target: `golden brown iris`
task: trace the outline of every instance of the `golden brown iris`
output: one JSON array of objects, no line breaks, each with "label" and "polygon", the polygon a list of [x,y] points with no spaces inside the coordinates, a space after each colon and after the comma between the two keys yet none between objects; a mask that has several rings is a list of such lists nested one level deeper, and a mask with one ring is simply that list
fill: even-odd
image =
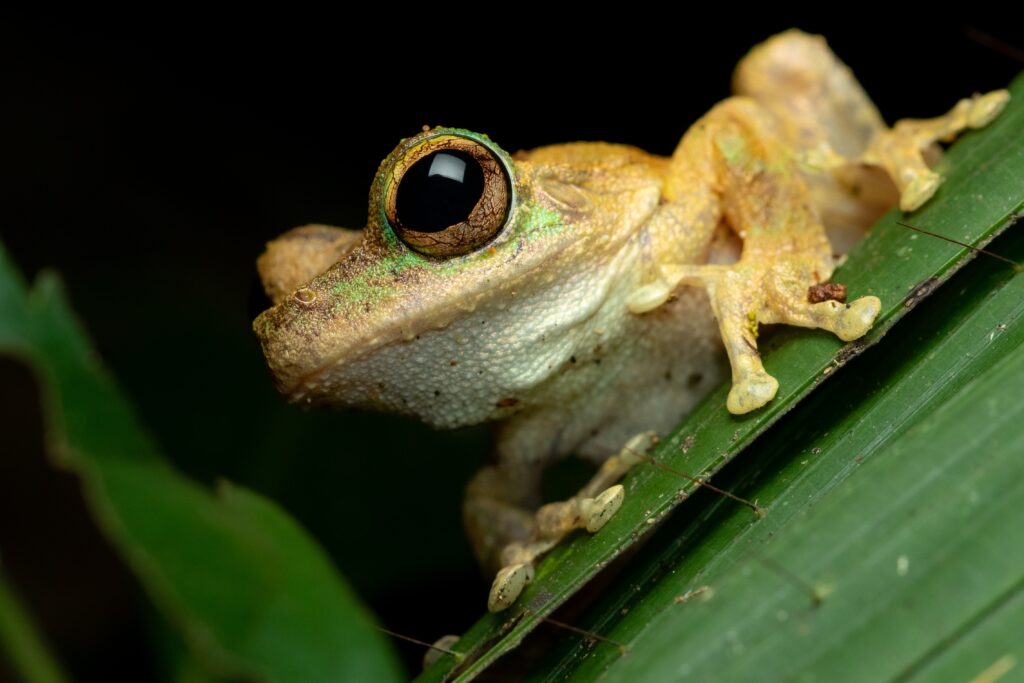
[{"label": "golden brown iris", "polygon": [[392,171],[392,180],[385,195],[385,210],[388,221],[399,238],[412,249],[431,256],[446,257],[464,254],[479,248],[494,238],[504,226],[509,211],[510,181],[504,166],[486,146],[469,138],[453,135],[438,135],[410,148],[395,164]]}]

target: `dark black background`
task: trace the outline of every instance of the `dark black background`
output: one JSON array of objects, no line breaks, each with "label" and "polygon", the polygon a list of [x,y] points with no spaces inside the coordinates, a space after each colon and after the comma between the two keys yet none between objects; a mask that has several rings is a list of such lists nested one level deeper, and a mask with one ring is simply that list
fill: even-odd
[{"label": "dark black background", "polygon": [[[730,70],[748,48],[790,25],[822,33],[856,73],[887,119],[943,113],[960,97],[1006,85],[1022,64],[991,42],[1015,40],[1011,24],[979,15],[918,23],[894,16],[774,16],[769,20],[744,19],[740,8],[723,8],[718,17],[699,16],[679,5],[672,16],[644,5],[626,17],[608,10],[576,9],[582,23],[558,21],[537,10],[501,6],[492,21],[422,8],[412,16],[396,8],[362,19],[178,16],[8,17],[0,26],[0,239],[29,279],[48,266],[60,271],[71,299],[100,353],[167,454],[183,471],[203,482],[228,477],[276,498],[316,536],[386,625],[428,640],[467,628],[483,606],[487,583],[477,574],[458,523],[460,490],[486,451],[487,435],[481,428],[446,435],[381,416],[298,412],[274,394],[250,329],[255,258],[266,240],[292,226],[314,221],[360,228],[365,221],[367,192],[378,163],[399,139],[427,124],[466,127],[487,133],[508,151],[577,139],[620,141],[668,154],[691,122],[728,93]],[[0,360],[0,560],[68,667],[84,681],[126,674],[137,680],[154,677],[161,655],[159,621],[85,515],[73,478],[53,472],[43,460],[41,422],[32,375],[11,360]]]}]

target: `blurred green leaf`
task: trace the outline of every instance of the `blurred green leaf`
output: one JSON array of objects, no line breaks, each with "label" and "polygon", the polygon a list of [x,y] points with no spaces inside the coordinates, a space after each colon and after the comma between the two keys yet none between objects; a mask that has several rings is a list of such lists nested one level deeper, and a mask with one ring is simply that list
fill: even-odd
[{"label": "blurred green leaf", "polygon": [[[866,338],[845,346],[831,335],[803,330],[783,329],[761,348],[765,367],[781,381],[779,395],[767,407],[748,416],[731,416],[724,409],[726,386],[705,400],[652,455],[661,463],[690,475],[708,477],[717,472],[824,379],[834,374],[860,351],[877,342],[893,325],[969,259],[973,253],[956,245],[916,233],[894,224],[900,214],[891,211],[857,247],[832,279],[846,284],[853,298],[870,293],[879,296],[884,304],[877,325]],[[456,649],[468,656],[458,666],[451,656],[444,657],[418,680],[470,679],[513,648],[549,614],[605,566],[655,527],[648,520],[659,521],[695,490],[695,485],[654,468],[643,468],[626,480],[627,494],[622,508],[601,532],[592,537],[581,536],[557,549],[538,566],[537,578],[512,609],[498,615],[486,615],[465,634]],[[983,245],[1016,220],[1024,201],[1024,76],[1010,88],[1014,96],[1008,109],[988,128],[968,134],[948,154],[940,168],[946,180],[934,199],[908,219],[912,225],[977,246]],[[756,518],[746,510],[744,525],[758,525]],[[764,525],[777,514],[773,509]]]},{"label": "blurred green leaf", "polygon": [[[19,355],[37,371],[44,390],[49,449],[60,464],[80,475],[88,503],[102,529],[125,558],[163,613],[182,630],[185,640],[212,672],[257,681],[390,681],[402,678],[389,646],[319,547],[284,511],[258,494],[224,483],[215,495],[180,476],[165,462],[104,370],[63,300],[56,278],[45,274],[28,293],[0,247],[0,351]],[[195,391],[222,391],[212,376],[209,384]],[[126,320],[137,302],[122,300]]]}]

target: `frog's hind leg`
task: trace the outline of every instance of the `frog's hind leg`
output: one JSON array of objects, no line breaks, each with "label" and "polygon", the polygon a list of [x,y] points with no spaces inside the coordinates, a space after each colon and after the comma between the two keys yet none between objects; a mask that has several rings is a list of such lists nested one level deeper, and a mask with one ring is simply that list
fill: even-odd
[{"label": "frog's hind leg", "polygon": [[[1002,111],[1010,96],[1005,89],[960,100],[946,115],[929,119],[903,119],[889,129],[849,68],[832,53],[823,37],[790,30],[772,37],[754,48],[738,65],[732,81],[735,93],[753,98],[774,116],[780,133],[793,148],[801,150],[804,167],[833,177],[811,182],[818,204],[836,221],[852,219],[866,228],[895,200],[886,175],[898,191],[900,209],[912,212],[933,196],[942,178],[928,166],[938,158],[937,142],[950,142],[961,132],[986,126]],[[852,205],[863,204],[862,211]]]},{"label": "frog's hind leg", "polygon": [[871,167],[849,168],[840,173],[830,170],[834,161],[860,158],[875,136],[887,128],[877,109],[852,72],[831,50],[823,37],[792,29],[771,37],[755,47],[740,61],[733,75],[733,89],[736,94],[754,99],[758,105],[769,112],[776,125],[776,132],[796,154],[809,186],[812,200],[820,214],[836,253],[846,253],[897,199],[896,190],[883,171]]},{"label": "frog's hind leg", "polygon": [[[931,169],[926,161],[926,153],[934,149],[935,142],[950,142],[962,131],[984,127],[1002,111],[1009,99],[1007,90],[998,90],[986,94],[960,100],[946,115],[930,119],[906,119],[898,121],[893,127],[876,135],[863,155],[854,161],[882,168],[897,186],[900,194],[899,204],[902,211],[913,211],[932,198],[941,181],[940,175]],[[852,162],[840,160],[833,163],[841,169]]]},{"label": "frog's hind leg", "polygon": [[777,132],[798,155],[816,204],[838,253],[842,253],[896,201],[905,212],[916,209],[933,196],[942,178],[928,166],[940,157],[936,142],[951,142],[961,131],[986,126],[1002,109],[1010,97],[1005,89],[962,100],[944,116],[922,120],[903,119],[889,129],[850,69],[832,53],[823,37],[790,30],[774,36],[752,49],[738,65],[732,80],[735,93],[755,99],[775,120]]},{"label": "frog's hind leg", "polygon": [[[637,463],[656,441],[654,433],[643,433],[632,438],[620,453],[607,459],[587,484],[574,496],[568,500],[543,505],[534,513],[528,525],[517,531],[513,539],[502,548],[499,558],[501,566],[492,585],[488,601],[488,609],[492,612],[502,611],[512,605],[523,589],[534,577],[534,563],[576,529],[585,529],[592,534],[598,532],[618,510],[624,498],[624,488],[616,483]],[[466,505],[478,505],[483,501],[478,496],[475,503],[472,487]]]},{"label": "frog's hind leg", "polygon": [[779,132],[790,146],[805,152],[813,151],[824,145],[847,157],[854,157],[864,152],[876,134],[885,129],[885,124],[877,109],[852,72],[831,50],[823,37],[792,29],[771,37],[753,48],[738,64],[733,74],[732,85],[735,94],[755,99],[759,105],[770,112],[779,125]]}]

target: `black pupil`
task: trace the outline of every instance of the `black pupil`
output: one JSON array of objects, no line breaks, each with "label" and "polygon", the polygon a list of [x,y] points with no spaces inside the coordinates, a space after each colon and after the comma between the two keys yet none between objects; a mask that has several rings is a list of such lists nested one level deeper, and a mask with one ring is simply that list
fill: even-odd
[{"label": "black pupil", "polygon": [[456,150],[445,150],[431,153],[414,163],[401,178],[396,201],[396,218],[404,228],[421,232],[437,232],[466,220],[479,200],[484,190],[484,177],[480,164],[472,155]]}]

